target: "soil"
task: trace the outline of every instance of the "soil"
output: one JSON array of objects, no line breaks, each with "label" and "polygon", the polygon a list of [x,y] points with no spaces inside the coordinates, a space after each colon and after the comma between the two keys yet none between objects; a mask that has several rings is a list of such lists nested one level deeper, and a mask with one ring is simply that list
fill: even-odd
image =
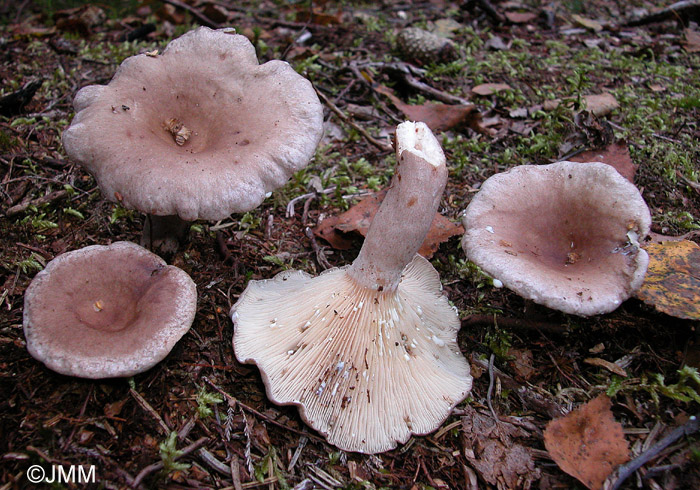
[{"label": "soil", "polygon": [[[458,345],[473,367],[473,392],[433,434],[415,437],[386,454],[368,455],[339,451],[306,425],[295,408],[271,404],[256,366],[238,364],[232,346],[233,326],[228,312],[250,280],[268,278],[289,267],[317,274],[325,267],[350,264],[360,248],[362,236],[346,234],[347,247],[339,249],[305,231],[388,183],[394,162],[390,148],[392,128],[405,116],[372,85],[390,86],[405,103],[473,103],[480,117],[441,130],[451,175],[440,212],[455,223],[481,183],[490,175],[521,163],[544,164],[583,149],[603,148],[624,135],[637,168],[634,180],[651,208],[655,232],[698,240],[693,231],[700,217],[698,103],[680,106],[663,133],[630,123],[636,101],[625,101],[609,115],[539,116],[528,110],[554,97],[565,97],[570,69],[531,62],[561,45],[570,59],[600,40],[637,61],[697,70],[700,60],[685,43],[698,13],[625,27],[624,19],[658,7],[650,2],[565,2],[555,8],[548,2],[429,1],[350,5],[346,2],[137,2],[89,5],[29,1],[0,7],[0,77],[5,97],[26,87],[27,91],[0,103],[0,396],[0,489],[37,488],[28,480],[30,466],[95,465],[95,483],[69,483],[51,488],[390,488],[421,489],[514,488],[584,488],[560,469],[544,447],[543,430],[550,421],[605,392],[611,395],[614,418],[621,424],[633,459],[698,411],[698,384],[678,385],[680,368],[700,366],[697,321],[670,317],[633,297],[612,313],[589,318],[566,315],[522,299],[466,264],[457,235],[443,241],[431,259],[441,275],[445,293],[463,318]],[[65,155],[60,137],[73,115],[72,98],[86,84],[107,84],[125,56],[163,48],[170,39],[201,24],[233,26],[255,43],[261,61],[284,58],[310,79],[325,98],[326,134],[313,163],[253,211],[216,223],[196,222],[182,248],[165,259],[189,273],[198,287],[198,308],[193,326],[160,364],[129,379],[89,380],[59,375],[28,355],[22,327],[23,293],[36,273],[58,254],[81,247],[124,240],[139,242],[144,216],[105,199],[93,177]],[[667,447],[620,488],[700,488],[700,444],[692,434]],[[446,17],[459,25],[449,35],[458,48],[439,65],[427,63],[395,47],[395,32],[409,25],[432,29]],[[614,90],[655,81],[652,72],[633,73],[602,62],[603,69],[587,71],[587,93],[601,87]],[[515,50],[514,38],[528,44],[528,69],[494,66],[494,52]],[[470,89],[481,82],[507,83],[519,96],[475,95]],[[691,167],[658,167],[647,161],[677,150],[689,156]],[[522,134],[551,136],[554,146],[537,154]],[[399,69],[420,68],[415,76],[435,90],[431,93],[409,86]],[[512,432],[475,431],[476,420],[487,427],[495,414]],[[458,63],[467,57],[477,68],[464,77]],[[518,446],[519,460],[490,449]],[[506,46],[492,49],[483,44],[497,36]],[[288,202],[308,193],[288,216]],[[574,15],[599,23],[586,26]],[[651,144],[668,144],[652,154]]]}]

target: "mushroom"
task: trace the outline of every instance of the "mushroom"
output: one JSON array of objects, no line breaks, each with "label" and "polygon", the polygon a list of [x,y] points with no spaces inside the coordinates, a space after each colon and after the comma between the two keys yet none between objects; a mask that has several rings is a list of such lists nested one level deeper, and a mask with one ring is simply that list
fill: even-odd
[{"label": "mushroom", "polygon": [[424,239],[437,210],[447,177],[445,158],[438,142],[424,123],[405,122],[399,125],[396,132],[398,166],[390,188],[372,223],[358,257],[351,265],[327,270],[315,278],[302,271],[285,271],[268,280],[251,281],[230,312],[234,323],[234,350],[239,361],[258,364],[269,398],[277,404],[298,406],[303,420],[328,438],[329,442],[344,450],[371,453],[386,451],[407,440],[413,434],[426,434],[436,429],[470,390],[472,381],[468,365],[455,342],[460,323],[456,310],[444,295],[438,274],[428,261],[416,253]]},{"label": "mushroom", "polygon": [[535,302],[567,313],[585,316],[607,313],[615,309],[642,285],[648,263],[648,254],[638,245],[649,232],[651,220],[648,208],[636,187],[610,166],[601,162],[583,163],[564,161],[547,165],[523,165],[488,178],[468,206],[463,217],[465,229],[462,245],[468,258],[490,275],[520,295]]},{"label": "mushroom", "polygon": [[252,45],[245,36],[232,34],[230,29],[214,30],[202,26],[172,41],[161,54],[148,53],[130,57],[123,62],[108,85],[90,85],[81,89],[74,98],[75,117],[62,136],[66,154],[93,174],[106,198],[148,214],[141,243],[172,252],[188,228],[188,220],[221,220],[233,213],[245,212],[258,206],[271,191],[283,185],[293,173],[308,164],[322,135],[322,107],[311,84],[284,61],[275,60],[259,65]]},{"label": "mushroom", "polygon": [[108,246],[94,245],[59,255],[34,277],[25,293],[23,317],[23,326],[29,353],[49,368],[62,374],[93,379],[130,376],[145,371],[164,359],[180,338],[189,330],[196,312],[196,286],[189,276],[179,268],[167,265],[160,257],[133,243],[127,242],[116,242]]}]

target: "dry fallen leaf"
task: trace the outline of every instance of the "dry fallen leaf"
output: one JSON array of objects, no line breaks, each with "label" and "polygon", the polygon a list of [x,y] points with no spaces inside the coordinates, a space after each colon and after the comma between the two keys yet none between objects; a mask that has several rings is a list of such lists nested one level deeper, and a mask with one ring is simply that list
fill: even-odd
[{"label": "dry fallen leaf", "polygon": [[522,24],[531,22],[539,17],[536,13],[528,12],[520,12],[506,11],[504,14],[508,21],[515,24]]},{"label": "dry fallen leaf", "polygon": [[650,243],[644,246],[649,256],[649,264],[644,284],[635,296],[648,304],[652,305],[661,312],[680,318],[696,320],[700,319],[700,247],[694,242],[684,240],[658,243]]},{"label": "dry fallen leaf", "polygon": [[604,116],[608,114],[619,107],[619,104],[612,94],[606,92],[601,94],[588,95],[584,96],[586,103],[586,110],[599,117]]},{"label": "dry fallen leaf", "polygon": [[511,89],[510,85],[503,83],[486,83],[475,86],[470,91],[475,94],[485,96],[492,95],[498,92]]},{"label": "dry fallen leaf", "polygon": [[[336,217],[330,217],[325,219],[313,230],[315,235],[328,241],[334,248],[341,250],[351,248],[352,242],[345,234],[355,231],[366,237],[371,222],[379,207],[387,191],[382,191],[365,198],[347,211]],[[418,253],[426,258],[430,258],[437,250],[440,244],[453,236],[464,234],[464,228],[460,225],[454,223],[445,217],[437,213],[432,223],[429,231]]]},{"label": "dry fallen leaf", "polygon": [[629,451],[628,444],[624,437],[621,425],[615,421],[610,410],[611,403],[609,398],[603,394],[566,415],[549,423],[544,432],[545,447],[553,459],[562,470],[579,480],[591,490],[601,489],[604,482],[616,466],[629,461]]},{"label": "dry fallen leaf", "polygon": [[[619,107],[619,104],[612,94],[606,92],[601,94],[594,94],[584,95],[585,109],[596,116],[600,117],[608,115],[611,112]],[[560,99],[546,100],[543,105],[543,110],[553,110],[557,108],[562,101]],[[573,100],[566,99],[567,106],[573,105]]]},{"label": "dry fallen leaf", "polygon": [[493,416],[480,413],[467,404],[465,408],[465,414],[462,418],[462,431],[464,435],[464,455],[469,463],[484,481],[501,489],[529,489],[532,483],[538,480],[541,472],[535,466],[529,444],[523,446],[515,441],[529,437],[529,433],[505,421],[500,421],[496,428]]},{"label": "dry fallen leaf", "polygon": [[625,370],[618,365],[612,362],[599,358],[586,358],[583,362],[590,365],[601,367],[610,371],[622,377],[626,377],[628,376]]},{"label": "dry fallen leaf", "polygon": [[507,353],[508,357],[512,359],[509,362],[510,366],[512,367],[516,374],[526,380],[529,380],[536,372],[533,366],[533,354],[531,350],[527,349],[518,349],[510,348]]},{"label": "dry fallen leaf", "polygon": [[594,20],[583,17],[577,14],[573,14],[572,19],[574,23],[580,26],[595,32],[600,32],[604,27],[598,22]]},{"label": "dry fallen leaf", "polygon": [[693,53],[700,52],[700,32],[694,29],[686,28],[683,33],[683,38],[681,42],[685,51],[689,53]]},{"label": "dry fallen leaf", "polygon": [[430,102],[420,105],[413,105],[407,104],[397,97],[390,88],[380,85],[374,88],[378,92],[388,97],[398,110],[400,110],[408,120],[424,122],[432,131],[437,132],[448,130],[460,125],[465,125],[482,134],[492,134],[489,130],[481,125],[481,115],[474,104],[450,105],[446,104]]},{"label": "dry fallen leaf", "polygon": [[638,166],[632,162],[627,143],[621,141],[613,143],[604,148],[593,150],[589,150],[569,158],[569,160],[577,162],[602,162],[612,166],[623,176],[628,180],[633,183]]}]

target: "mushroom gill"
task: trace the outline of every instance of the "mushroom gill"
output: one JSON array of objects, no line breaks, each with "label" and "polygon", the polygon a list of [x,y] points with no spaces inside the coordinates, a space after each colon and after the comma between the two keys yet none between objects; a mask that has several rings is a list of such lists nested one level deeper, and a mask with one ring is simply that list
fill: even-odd
[{"label": "mushroom gill", "polygon": [[234,347],[238,360],[258,364],[270,399],[275,403],[297,405],[305,421],[328,438],[329,442],[344,450],[373,453],[389,450],[404,442],[413,434],[425,434],[435,430],[471,389],[469,366],[457,347],[456,337],[460,324],[457,314],[443,294],[439,276],[428,261],[416,254],[434,218],[447,178],[444,154],[425,124],[405,122],[397,127],[397,170],[390,189],[374,219],[359,255],[352,265],[328,270],[316,277],[297,271],[286,271],[269,280],[251,281],[230,312],[235,325]]}]

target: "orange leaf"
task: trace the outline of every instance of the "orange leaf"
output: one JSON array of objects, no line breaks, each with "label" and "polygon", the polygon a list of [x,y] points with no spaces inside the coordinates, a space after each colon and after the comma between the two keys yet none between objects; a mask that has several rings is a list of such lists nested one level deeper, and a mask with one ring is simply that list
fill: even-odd
[{"label": "orange leaf", "polygon": [[694,242],[683,240],[658,243],[650,243],[644,246],[649,256],[649,265],[644,283],[640,289],[635,296],[648,304],[652,305],[661,312],[680,318],[700,320],[700,247]]},{"label": "orange leaf", "polygon": [[549,422],[544,432],[545,447],[553,459],[562,470],[579,480],[591,490],[601,489],[604,482],[616,466],[629,461],[629,451],[628,444],[623,435],[622,426],[614,420],[610,407],[612,402],[604,393],[561,418]]},{"label": "orange leaf", "polygon": [[398,110],[402,112],[407,119],[418,122],[418,121],[426,123],[432,131],[438,132],[447,130],[463,124],[482,134],[490,134],[489,130],[481,125],[481,115],[473,104],[450,105],[446,104],[430,102],[420,105],[413,105],[407,104],[397,97],[391,89],[384,86],[380,85],[374,88],[377,92],[387,96]]},{"label": "orange leaf", "polygon": [[624,177],[634,184],[634,179],[638,166],[632,162],[626,142],[617,142],[611,144],[604,148],[596,150],[589,150],[572,157],[568,159],[577,162],[602,162],[612,166]]},{"label": "orange leaf", "polygon": [[[349,249],[352,243],[343,234],[355,231],[366,237],[372,220],[378,209],[386,193],[386,190],[370,195],[341,215],[324,219],[314,230],[315,235],[324,239],[337,249]],[[430,229],[418,253],[426,258],[430,258],[437,250],[440,244],[453,236],[463,234],[464,230],[462,226],[453,223],[437,212]]]}]

